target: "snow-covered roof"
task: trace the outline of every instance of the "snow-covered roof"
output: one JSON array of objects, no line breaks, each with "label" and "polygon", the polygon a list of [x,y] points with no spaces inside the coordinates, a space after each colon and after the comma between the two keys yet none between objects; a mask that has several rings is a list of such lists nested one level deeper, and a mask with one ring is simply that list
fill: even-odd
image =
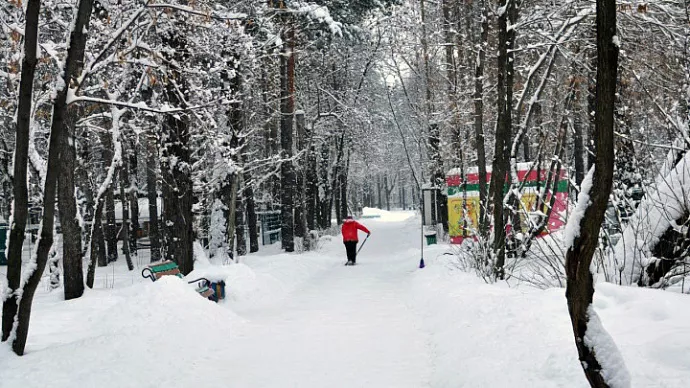
[{"label": "snow-covered roof", "polygon": [[[534,162],[520,162],[522,163],[517,163],[517,167],[519,171],[529,170]],[[453,168],[446,173],[446,176],[457,176],[463,174],[463,169],[459,168]],[[474,174],[478,173],[478,167],[474,166],[472,167],[467,167],[464,171],[465,174]],[[492,166],[487,164],[486,169],[487,173],[492,173]]]}]

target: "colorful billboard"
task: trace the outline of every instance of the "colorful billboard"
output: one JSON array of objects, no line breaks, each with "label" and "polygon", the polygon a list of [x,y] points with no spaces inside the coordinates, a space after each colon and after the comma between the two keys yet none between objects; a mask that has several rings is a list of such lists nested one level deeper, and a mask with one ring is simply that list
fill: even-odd
[{"label": "colorful billboard", "polygon": [[[553,207],[542,235],[563,228],[568,197],[568,182],[565,170],[561,169],[556,178],[554,172],[549,172],[549,165],[539,168],[531,163],[518,163],[518,178],[521,188],[521,232],[528,232],[530,221],[537,222],[544,215],[549,214],[548,209],[553,199]],[[465,175],[458,169],[450,170],[446,177],[448,200],[449,224],[449,233],[452,243],[461,243],[467,237],[473,238],[478,230],[479,206],[479,176],[477,167],[467,169]],[[545,194],[541,205],[541,209],[537,209],[540,194],[545,190],[546,182],[550,177],[549,191]],[[491,177],[491,168],[487,166],[487,190]],[[509,189],[509,182],[507,178],[504,193]],[[508,225],[507,232],[511,231],[512,226]]]}]

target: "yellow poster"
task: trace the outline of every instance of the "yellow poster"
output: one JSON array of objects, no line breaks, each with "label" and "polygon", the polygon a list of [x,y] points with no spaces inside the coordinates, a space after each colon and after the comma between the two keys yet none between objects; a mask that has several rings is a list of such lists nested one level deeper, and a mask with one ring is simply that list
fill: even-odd
[{"label": "yellow poster", "polygon": [[468,196],[466,204],[463,208],[464,198],[460,197],[451,197],[448,199],[449,223],[449,230],[450,236],[457,237],[465,237],[474,235],[473,231],[476,230],[479,210],[479,197],[473,196]]},{"label": "yellow poster", "polygon": [[[465,206],[463,207],[464,197],[448,197],[449,225],[449,233],[451,237],[466,237],[473,236],[478,227],[479,210],[480,202],[478,196],[467,196]],[[533,212],[536,205],[537,196],[535,192],[528,192],[523,194],[521,200],[524,211]],[[525,233],[529,228],[529,221],[525,216],[525,212],[520,212],[521,218],[521,225]]]}]

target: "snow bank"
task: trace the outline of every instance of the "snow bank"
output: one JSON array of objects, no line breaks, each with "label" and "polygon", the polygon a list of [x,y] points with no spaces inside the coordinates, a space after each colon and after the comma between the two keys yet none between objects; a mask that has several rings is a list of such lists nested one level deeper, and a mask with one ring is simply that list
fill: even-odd
[{"label": "snow bank", "polygon": [[[410,306],[421,315],[420,329],[428,333],[434,352],[434,367],[429,387],[552,387],[585,388],[589,386],[579,364],[563,289],[538,290],[528,286],[509,288],[503,283],[488,285],[474,275],[457,270],[454,256],[443,255],[443,245],[426,249],[426,269],[415,271],[410,290]],[[629,369],[633,387],[683,388],[690,379],[687,354],[690,350],[690,331],[686,329],[690,318],[690,299],[685,296],[656,290],[622,287],[607,283],[598,283],[594,299],[594,308],[622,355]],[[617,372],[615,359],[610,359],[607,365]]]},{"label": "snow bank", "polygon": [[371,220],[382,222],[399,222],[407,220],[415,216],[415,211],[388,211],[376,208],[363,207],[362,218],[371,218]]},{"label": "snow bank", "polygon": [[609,265],[609,271],[615,274],[617,282],[625,284],[635,284],[644,274],[642,269],[648,265],[653,258],[651,251],[665,231],[690,208],[690,151],[672,168],[667,167],[668,161],[663,167],[654,187],[646,194],[623,232],[623,236],[616,245],[613,260]]},{"label": "snow bank", "polygon": [[11,370],[15,373],[4,373],[0,383],[1,387],[75,386],[93,387],[100,386],[134,386],[143,387],[166,386],[194,386],[199,373],[209,372],[207,367],[215,357],[214,353],[223,348],[224,341],[242,321],[235,314],[199,296],[191,285],[176,277],[169,276],[152,283],[145,283],[119,290],[93,291],[74,301],[55,301],[39,300],[33,319],[26,356],[19,358],[5,351],[0,354],[3,371]]},{"label": "snow bank", "polygon": [[[136,288],[139,292],[128,296],[126,299],[105,311],[99,318],[98,327],[111,334],[120,334],[131,329],[150,336],[162,338],[169,337],[170,331],[182,333],[195,330],[215,329],[213,322],[219,322],[230,323],[238,317],[229,310],[220,308],[213,302],[202,297],[195,291],[195,287],[184,280],[173,276],[165,276],[155,282],[148,283]],[[142,326],[157,328],[153,330],[142,330]],[[162,331],[157,329],[162,327],[166,328]]]}]

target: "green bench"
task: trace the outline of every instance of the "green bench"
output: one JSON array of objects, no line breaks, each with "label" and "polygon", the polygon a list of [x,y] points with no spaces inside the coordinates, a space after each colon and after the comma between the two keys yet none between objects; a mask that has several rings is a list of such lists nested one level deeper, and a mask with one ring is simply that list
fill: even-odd
[{"label": "green bench", "polygon": [[[154,282],[164,276],[176,276],[182,279],[185,278],[180,271],[178,266],[175,262],[169,261],[163,261],[163,262],[151,264],[146,267],[142,270],[142,277],[151,279]],[[210,287],[211,283],[207,278],[200,278],[188,282],[188,284],[197,283],[196,291],[205,298],[213,300],[214,294],[215,294],[214,289]]]}]

